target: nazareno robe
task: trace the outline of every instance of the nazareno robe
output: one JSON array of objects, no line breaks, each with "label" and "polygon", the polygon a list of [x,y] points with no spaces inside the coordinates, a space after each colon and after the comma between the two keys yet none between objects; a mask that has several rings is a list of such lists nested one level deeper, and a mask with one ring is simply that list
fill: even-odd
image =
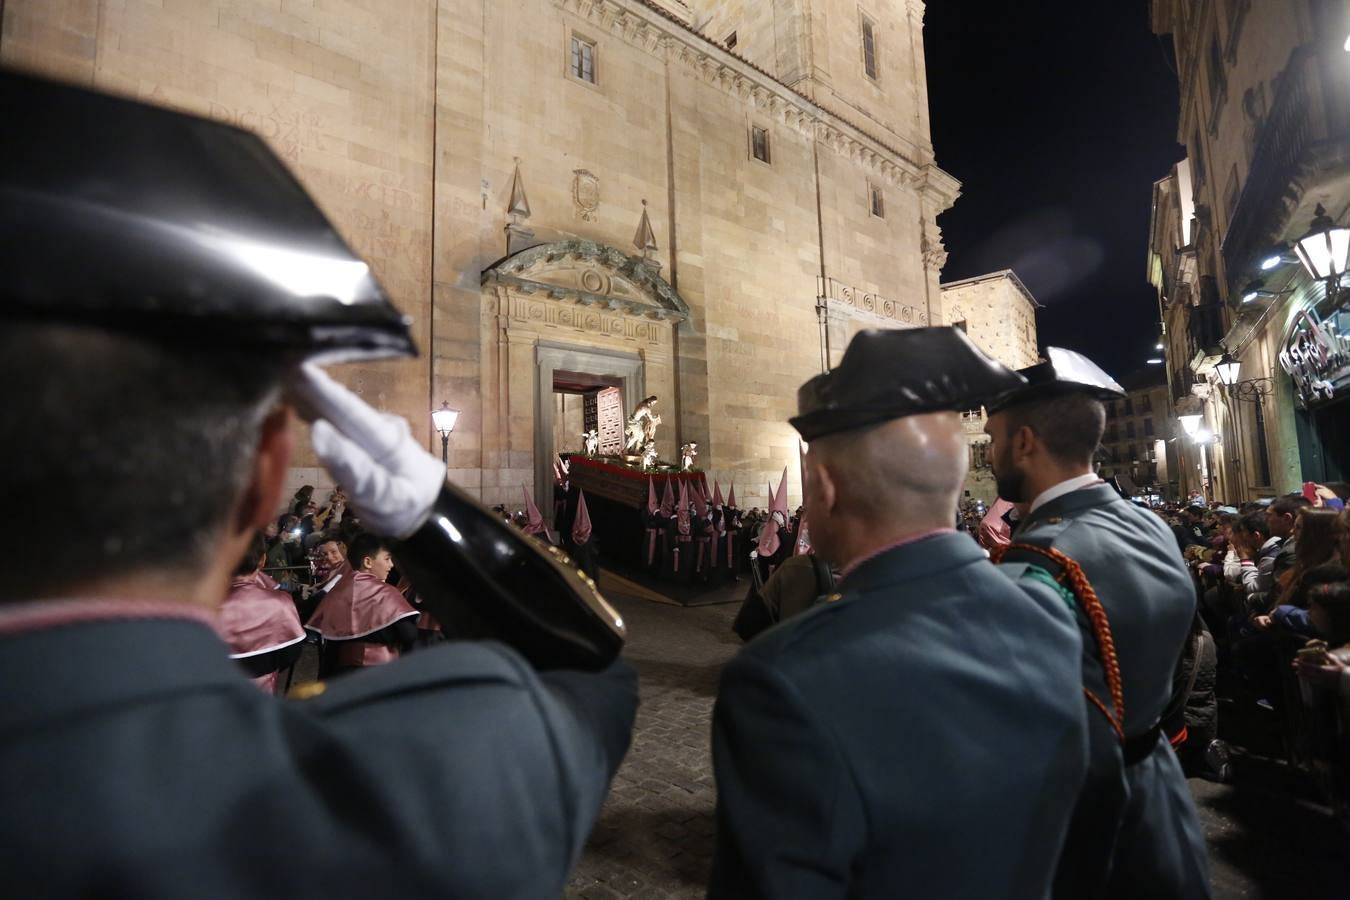
[{"label": "nazareno robe", "polygon": [[230,590],[218,612],[218,631],[229,647],[231,658],[240,661],[260,688],[270,693],[275,689],[278,670],[292,664],[299,653],[305,634],[291,596],[277,589],[274,579],[260,571],[232,579]]},{"label": "nazareno robe", "polygon": [[328,590],[305,627],[317,633],[334,646],[331,661],[338,670],[389,663],[412,645],[416,636],[416,619],[421,615],[395,587],[365,572],[355,572],[345,566],[337,583]]}]

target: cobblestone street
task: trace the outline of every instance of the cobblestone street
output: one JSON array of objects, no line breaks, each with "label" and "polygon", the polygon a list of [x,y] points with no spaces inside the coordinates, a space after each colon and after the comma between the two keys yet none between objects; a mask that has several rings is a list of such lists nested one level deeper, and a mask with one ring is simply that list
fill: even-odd
[{"label": "cobblestone street", "polygon": [[[615,898],[702,898],[713,849],[715,790],[709,751],[710,719],[720,668],[741,645],[730,629],[736,604],[686,608],[611,596],[629,625],[630,637],[626,655],[640,673],[642,701],[632,747],[619,773],[585,852],[568,885],[565,897],[604,900]],[[1343,843],[1323,808],[1299,798],[1307,793],[1306,784],[1255,763],[1239,764],[1237,785],[1214,785],[1195,778],[1192,782],[1209,846],[1216,900],[1317,896],[1327,898],[1350,897],[1344,880]]]},{"label": "cobblestone street", "polygon": [[709,746],[710,718],[720,669],[741,644],[729,628],[737,605],[684,608],[613,596],[629,627],[630,639],[625,655],[640,673],[642,701],[631,751],[619,771],[586,851],[569,884],[567,898],[690,898],[703,896],[712,853],[715,793]]}]

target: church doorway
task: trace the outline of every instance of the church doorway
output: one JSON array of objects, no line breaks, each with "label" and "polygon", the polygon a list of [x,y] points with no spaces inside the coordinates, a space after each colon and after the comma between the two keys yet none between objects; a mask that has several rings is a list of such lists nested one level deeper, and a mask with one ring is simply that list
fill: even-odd
[{"label": "church doorway", "polygon": [[[483,270],[483,320],[495,325],[484,333],[484,407],[498,410],[496,434],[484,440],[499,456],[497,483],[483,492],[486,503],[502,497],[515,504],[520,484],[530,484],[545,511],[552,495],[553,463],[558,449],[581,449],[588,398],[610,390],[619,429],[634,405],[651,394],[662,399],[669,422],[677,421],[674,330],[690,316],[688,308],[650,262],[592,242],[571,240],[527,248]],[[674,427],[657,437],[658,451],[667,460],[676,452]],[[603,430],[604,416],[595,423]],[[575,427],[580,414],[583,428]]]},{"label": "church doorway", "polygon": [[[625,401],[622,377],[564,370],[553,370],[553,422],[551,447],[545,450],[551,463],[554,458],[566,459],[585,453],[588,435],[600,452],[609,452],[622,442]],[[566,500],[554,490],[553,518],[556,529],[567,524],[558,518]]]},{"label": "church doorway", "polygon": [[553,496],[553,463],[559,453],[581,453],[584,449],[584,433],[595,428],[602,452],[617,441],[621,447],[626,407],[632,397],[640,398],[645,383],[643,363],[639,355],[595,348],[564,345],[540,341],[536,348],[538,406],[535,431],[535,494],[544,502]]}]

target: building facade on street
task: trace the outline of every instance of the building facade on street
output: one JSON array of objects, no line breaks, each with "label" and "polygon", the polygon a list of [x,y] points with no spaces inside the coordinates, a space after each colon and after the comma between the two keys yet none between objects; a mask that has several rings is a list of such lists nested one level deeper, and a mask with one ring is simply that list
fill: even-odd
[{"label": "building facade on street", "polygon": [[1176,443],[1171,437],[1175,419],[1166,373],[1160,366],[1149,366],[1119,380],[1128,395],[1123,399],[1106,403],[1107,421],[1099,457],[1099,473],[1104,479],[1119,478],[1123,486],[1137,497],[1149,496],[1171,501],[1178,500],[1180,490],[1176,473],[1178,466]]},{"label": "building facade on street", "polygon": [[[930,139],[920,0],[787,0],[771,4],[733,0],[392,0],[388,4],[263,2],[162,4],[143,0],[12,0],[1,7],[0,62],[225,120],[258,132],[283,156],[415,324],[421,359],[343,368],[338,374],[376,406],[402,414],[439,450],[429,413],[445,401],[462,412],[449,442],[450,478],[486,502],[518,503],[522,484],[545,496],[560,433],[555,417],[572,424],[577,395],[618,386],[627,411],[649,394],[658,397],[660,456],[673,460],[681,442],[694,441],[710,477],[737,483],[744,506],[765,504],[757,490],[787,467],[796,497],[798,441],[788,424],[798,384],[839,359],[851,335],[863,327],[912,327],[944,321],[938,277],[946,257],[935,218],[956,200],[960,185],[936,165]],[[323,485],[326,475],[306,456],[293,478]]]},{"label": "building facade on street", "polygon": [[[1183,424],[1171,436],[1180,448],[1178,491],[1235,502],[1297,490],[1303,481],[1344,481],[1350,471],[1350,346],[1344,337],[1350,327],[1350,289],[1340,287],[1350,214],[1350,6],[1338,0],[1152,0],[1152,29],[1172,38],[1180,86],[1179,141],[1186,146],[1186,157],[1154,186],[1148,274],[1158,293],[1171,401]],[[1305,236],[1315,245],[1311,266],[1298,249]]]},{"label": "building facade on street", "polygon": [[[941,288],[942,304],[945,324],[960,328],[986,353],[1013,369],[1023,369],[1040,361],[1036,315],[1041,306],[1016,274],[1009,269],[942,284]],[[988,453],[989,438],[984,432],[985,418],[982,408],[964,412],[963,422],[970,453],[970,463],[965,486],[966,493],[972,499],[991,503],[998,495]]]}]

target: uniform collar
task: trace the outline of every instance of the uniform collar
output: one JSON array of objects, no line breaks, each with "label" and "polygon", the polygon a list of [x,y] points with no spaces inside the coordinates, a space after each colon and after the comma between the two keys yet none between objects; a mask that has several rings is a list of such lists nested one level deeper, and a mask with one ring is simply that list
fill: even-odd
[{"label": "uniform collar", "polygon": [[1103,506],[1118,502],[1125,502],[1109,484],[1102,482],[1062,494],[1041,506],[1035,513],[1030,513],[1017,523],[1015,534],[1022,534],[1029,528],[1048,519],[1075,514],[1089,508]]},{"label": "uniform collar", "polygon": [[968,563],[987,559],[987,553],[966,535],[961,534],[953,529],[943,528],[911,537],[881,549],[850,564],[843,574],[841,584],[844,591],[860,591],[901,578],[907,581],[921,578]]},{"label": "uniform collar", "polygon": [[1077,490],[1102,482],[1099,476],[1094,473],[1087,473],[1060,482],[1045,490],[1032,501],[1029,508],[1029,513],[1033,513],[1041,507],[1059,497]]}]

